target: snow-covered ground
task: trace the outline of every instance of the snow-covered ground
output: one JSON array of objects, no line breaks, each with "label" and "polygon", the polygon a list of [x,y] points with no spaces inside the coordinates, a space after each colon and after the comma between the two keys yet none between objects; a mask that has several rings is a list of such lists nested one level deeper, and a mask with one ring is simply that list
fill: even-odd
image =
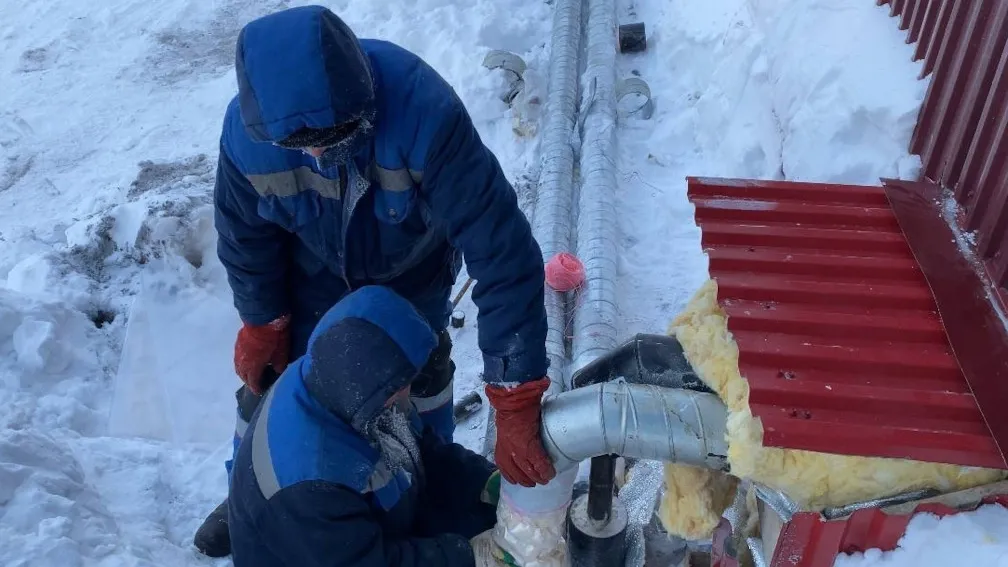
[{"label": "snow-covered ground", "polygon": [[932,514],[922,513],[912,518],[896,550],[884,553],[877,549],[867,551],[863,553],[843,554],[837,557],[834,567],[910,567],[964,565],[981,565],[995,567],[1008,567],[1008,532],[1005,528],[1008,523],[1008,508],[997,504],[982,506],[975,511],[940,518]]},{"label": "snow-covered ground", "polygon": [[[237,321],[214,246],[210,197],[223,109],[234,92],[233,44],[241,25],[260,14],[305,2],[280,0],[111,0],[97,4],[53,0],[0,7],[0,404],[0,566],[224,565],[196,554],[190,539],[203,517],[225,494],[224,462],[233,425],[233,392],[238,384],[229,363]],[[652,120],[629,119],[620,125],[618,159],[621,233],[620,298],[624,334],[661,331],[708,275],[685,189],[685,175],[712,175],[876,183],[879,176],[913,176],[917,166],[905,151],[925,88],[896,24],[869,0],[617,0],[620,22],[645,21],[649,34],[647,52],[619,57],[619,76],[638,73],[650,83],[656,109]],[[552,6],[542,0],[387,0],[380,2],[329,2],[360,35],[393,40],[423,56],[454,85],[527,206],[531,205],[539,166],[537,126],[548,62]],[[481,362],[475,343],[476,308],[465,298],[466,327],[455,332],[458,397],[478,387]],[[508,87],[504,75],[480,67],[489,49],[508,49],[527,60],[526,93],[512,109],[499,100]],[[457,439],[475,449],[481,445],[485,411],[459,427]]]}]

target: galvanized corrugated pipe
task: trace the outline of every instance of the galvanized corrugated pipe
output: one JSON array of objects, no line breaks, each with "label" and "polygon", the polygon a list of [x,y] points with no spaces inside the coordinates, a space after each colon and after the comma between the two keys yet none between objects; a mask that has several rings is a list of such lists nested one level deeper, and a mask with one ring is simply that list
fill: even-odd
[{"label": "galvanized corrugated pipe", "polygon": [[619,381],[592,385],[548,396],[544,400],[542,414],[542,435],[545,448],[559,471],[570,469],[583,460],[602,455],[616,454],[624,457],[680,463],[719,470],[728,470],[725,436],[727,409],[715,394]]},{"label": "galvanized corrugated pipe", "polygon": [[[555,6],[551,46],[551,56],[541,155],[542,162],[532,226],[534,235],[542,250],[544,263],[558,253],[570,251],[573,223],[574,147],[578,90],[578,58],[580,45],[582,0],[558,0]],[[563,294],[546,287],[545,302],[548,321],[546,348],[550,362],[549,375],[552,383],[550,393],[565,390],[564,371],[567,365],[565,335],[568,318]]]},{"label": "galvanized corrugated pipe", "polygon": [[577,231],[577,255],[585,265],[586,283],[580,294],[575,315],[573,339],[573,369],[578,369],[617,346],[617,312],[615,280],[617,268],[616,179],[616,144],[615,65],[617,36],[614,0],[588,0],[586,67],[582,81],[583,98],[581,113],[583,117],[583,137],[580,164],[582,179],[579,201]]},{"label": "galvanized corrugated pipe", "polygon": [[[541,146],[541,168],[532,218],[533,235],[541,247],[544,263],[558,253],[570,251],[574,219],[574,149],[577,119],[578,80],[582,9],[582,0],[557,0],[554,11],[547,96]],[[547,285],[544,298],[548,327],[545,347],[549,363],[550,393],[566,390],[565,373],[568,362],[565,343],[568,317],[564,294],[551,289]],[[484,442],[484,455],[492,455],[495,441],[494,410],[490,408]]]}]

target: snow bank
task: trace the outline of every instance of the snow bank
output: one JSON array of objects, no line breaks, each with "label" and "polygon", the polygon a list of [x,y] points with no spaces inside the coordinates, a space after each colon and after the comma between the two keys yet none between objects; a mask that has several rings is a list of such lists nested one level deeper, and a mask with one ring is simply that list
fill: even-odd
[{"label": "snow bank", "polygon": [[86,483],[84,471],[67,446],[37,430],[0,430],[0,501],[3,513],[0,525],[0,565],[55,565],[74,567],[87,564],[86,559],[100,559],[116,547],[117,526],[95,490]]},{"label": "snow bank", "polygon": [[623,236],[619,305],[625,337],[637,332],[662,332],[707,277],[707,260],[700,247],[700,236],[686,192],[686,176],[714,176],[878,184],[880,177],[915,177],[920,160],[908,154],[909,141],[928,83],[916,80],[921,65],[911,61],[913,49],[886,10],[871,3],[840,0],[721,0],[717,2],[659,2],[621,0],[619,22],[644,21],[648,24],[648,49],[644,53],[619,56],[619,76],[641,75],[650,84],[655,110],[652,120],[624,119],[619,130],[620,226]]},{"label": "snow bank", "polygon": [[97,329],[83,314],[60,303],[43,302],[0,287],[0,399],[4,400],[0,415],[0,429],[65,429],[84,434],[92,432],[101,427],[105,418],[100,413],[102,390],[90,379],[100,372],[99,359],[94,350],[98,335]]},{"label": "snow bank", "polygon": [[952,565],[981,565],[995,567],[1006,567],[1008,563],[1008,508],[994,504],[979,507],[976,511],[966,512],[940,518],[932,514],[922,513],[913,517],[907,527],[905,534],[899,541],[898,548],[890,552],[883,552],[877,549],[868,550],[864,553],[842,554],[835,559],[834,567],[944,567]]},{"label": "snow bank", "polygon": [[767,75],[773,95],[772,101],[782,137],[783,173],[787,179],[865,184],[878,184],[878,177],[917,178],[920,159],[908,155],[909,142],[929,83],[917,79],[923,64],[911,62],[915,46],[906,44],[906,32],[898,29],[897,20],[888,17],[889,7],[843,0],[806,0],[799,11],[792,2],[780,0],[749,0],[752,14],[765,39],[763,48],[768,65]]}]

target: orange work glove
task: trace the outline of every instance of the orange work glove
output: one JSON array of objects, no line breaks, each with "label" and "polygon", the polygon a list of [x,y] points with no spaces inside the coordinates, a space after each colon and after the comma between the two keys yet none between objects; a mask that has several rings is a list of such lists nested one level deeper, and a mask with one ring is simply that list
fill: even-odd
[{"label": "orange work glove", "polygon": [[235,342],[234,357],[235,371],[244,383],[257,395],[269,386],[263,382],[264,371],[267,365],[271,365],[276,374],[281,374],[287,366],[290,346],[289,328],[290,316],[284,315],[265,325],[252,325],[245,323],[239,331]]},{"label": "orange work glove", "polygon": [[494,458],[501,475],[509,482],[529,487],[539,484],[545,484],[557,474],[543,447],[540,435],[541,399],[549,384],[549,379],[545,377],[513,388],[487,385],[485,389],[489,403],[495,408],[496,440]]}]

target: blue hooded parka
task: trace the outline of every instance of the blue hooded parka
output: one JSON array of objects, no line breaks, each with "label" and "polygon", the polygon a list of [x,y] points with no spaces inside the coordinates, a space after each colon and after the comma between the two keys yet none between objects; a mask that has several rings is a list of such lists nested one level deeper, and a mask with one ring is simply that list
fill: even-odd
[{"label": "blue hooded parka", "polygon": [[474,556],[468,540],[495,525],[496,507],[481,497],[494,468],[486,459],[456,444],[444,442],[430,427],[421,432],[418,415],[410,411],[412,434],[418,441],[418,458],[406,465],[391,468],[365,434],[367,424],[380,413],[391,396],[411,382],[437,343],[432,329],[407,301],[385,287],[370,286],[354,291],[327,312],[310,337],[306,355],[293,362],[263,398],[238,449],[230,482],[228,505],[229,527],[235,567],[474,567]]},{"label": "blue hooded parka", "polygon": [[[321,6],[308,6],[284,10],[250,22],[239,35],[236,62],[239,93],[228,107],[224,121],[215,195],[218,254],[227,271],[236,307],[245,323],[264,324],[285,313],[292,313],[292,358],[303,354],[312,329],[323,313],[349,291],[374,283],[387,286],[409,300],[437,330],[446,327],[450,292],[464,259],[476,283],[471,294],[478,309],[479,344],[484,360],[484,380],[489,383],[522,383],[546,375],[543,257],[511,187],[492,152],[482,143],[461,100],[438,73],[412,52],[386,41],[358,38],[335,14]],[[355,119],[364,125],[351,160],[323,169],[311,155],[273,144],[304,128],[328,128]]]}]

